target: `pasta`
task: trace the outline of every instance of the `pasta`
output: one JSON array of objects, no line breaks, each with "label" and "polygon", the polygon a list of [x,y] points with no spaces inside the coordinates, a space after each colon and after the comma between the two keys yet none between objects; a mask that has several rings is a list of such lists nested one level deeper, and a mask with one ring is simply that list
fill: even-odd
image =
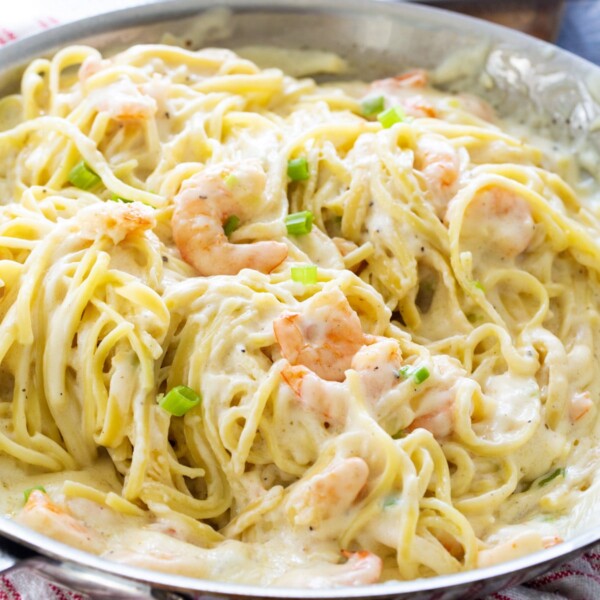
[{"label": "pasta", "polygon": [[558,159],[510,133],[483,99],[434,91],[420,70],[377,82],[322,85],[259,66],[229,51],[146,44],[105,59],[91,47],[72,46],[26,67],[20,93],[0,100],[0,466],[5,487],[0,500],[3,513],[56,539],[119,562],[203,578],[276,586],[336,587],[429,577],[490,565],[559,543],[586,519],[581,510],[596,494],[599,318],[600,224]]}]

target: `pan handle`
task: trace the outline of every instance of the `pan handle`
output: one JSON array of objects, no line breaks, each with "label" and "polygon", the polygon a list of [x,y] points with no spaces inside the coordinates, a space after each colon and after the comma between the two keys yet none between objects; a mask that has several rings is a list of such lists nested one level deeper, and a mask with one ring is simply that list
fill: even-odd
[{"label": "pan handle", "polygon": [[0,590],[7,581],[19,591],[22,598],[27,600],[40,597],[40,591],[54,584],[60,584],[81,595],[86,600],[185,600],[185,596],[168,591],[153,589],[149,585],[98,571],[72,563],[60,561],[41,556],[13,542],[4,539],[0,541]]}]

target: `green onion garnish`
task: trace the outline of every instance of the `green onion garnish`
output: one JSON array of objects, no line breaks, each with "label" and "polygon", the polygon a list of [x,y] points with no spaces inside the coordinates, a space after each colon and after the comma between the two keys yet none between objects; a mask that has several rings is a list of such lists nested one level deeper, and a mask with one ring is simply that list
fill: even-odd
[{"label": "green onion garnish", "polygon": [[384,128],[386,129],[391,127],[395,124],[403,121],[406,119],[406,115],[403,109],[399,106],[395,106],[379,114],[377,118]]},{"label": "green onion garnish", "polygon": [[474,280],[473,283],[474,287],[482,291],[483,292],[485,292],[485,288],[481,282],[477,280]]},{"label": "green onion garnish", "polygon": [[196,406],[201,402],[201,396],[187,386],[180,385],[173,388],[159,401],[159,405],[165,410],[175,416],[181,417],[191,409]]},{"label": "green onion garnish", "polygon": [[414,371],[413,376],[414,381],[418,384],[423,383],[430,375],[429,371],[426,366],[422,366],[420,367]]},{"label": "green onion garnish", "polygon": [[223,225],[223,229],[226,236],[229,237],[238,227],[240,223],[240,218],[235,215],[230,215],[226,220]]},{"label": "green onion garnish", "polygon": [[387,497],[383,502],[383,508],[387,508],[398,504],[398,498],[391,496],[393,497]]},{"label": "green onion garnish", "polygon": [[408,432],[406,430],[402,429],[401,429],[390,437],[395,440],[402,439],[407,436]]},{"label": "green onion garnish", "polygon": [[26,489],[23,493],[24,497],[24,502],[27,503],[29,498],[31,494],[34,490],[38,490],[44,493],[47,493],[44,487],[40,485]]},{"label": "green onion garnish", "polygon": [[116,202],[127,203],[131,203],[134,201],[127,199],[123,198],[114,193],[112,193],[109,199],[112,201]]},{"label": "green onion garnish", "polygon": [[98,184],[101,180],[99,176],[92,170],[88,166],[84,161],[82,161],[74,166],[69,173],[68,177],[68,181],[76,187],[85,190],[89,190]]},{"label": "green onion garnish", "polygon": [[293,181],[303,181],[308,179],[310,175],[307,160],[303,157],[298,158],[294,159],[288,161],[287,172],[288,177]]},{"label": "green onion garnish", "polygon": [[406,365],[398,369],[398,373],[399,377],[405,379],[409,378],[412,373],[412,367],[408,365]]},{"label": "green onion garnish", "polygon": [[405,379],[412,377],[416,384],[420,384],[430,377],[430,373],[427,367],[423,366],[419,367],[415,367],[410,365],[406,365],[397,370],[398,377]]},{"label": "green onion garnish", "polygon": [[378,96],[376,97],[370,97],[363,100],[361,104],[361,111],[362,115],[367,117],[379,114],[384,110],[384,96]]},{"label": "green onion garnish", "polygon": [[565,468],[557,468],[545,477],[538,482],[538,486],[541,487],[545,486],[556,478],[560,476],[565,477]]},{"label": "green onion garnish", "polygon": [[289,235],[304,235],[310,233],[312,229],[313,215],[311,211],[302,211],[300,212],[290,214],[285,217],[285,224]]},{"label": "green onion garnish", "polygon": [[238,182],[238,178],[233,174],[230,174],[225,177],[224,182],[226,186],[230,189],[235,186]]},{"label": "green onion garnish", "polygon": [[313,265],[307,266],[300,266],[291,268],[291,277],[293,281],[308,285],[317,283],[317,267]]}]

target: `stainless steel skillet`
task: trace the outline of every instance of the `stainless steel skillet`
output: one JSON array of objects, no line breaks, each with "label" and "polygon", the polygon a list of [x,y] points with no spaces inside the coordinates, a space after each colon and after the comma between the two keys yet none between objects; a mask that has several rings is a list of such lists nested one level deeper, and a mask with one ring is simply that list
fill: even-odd
[{"label": "stainless steel skillet", "polygon": [[[290,48],[312,48],[336,52],[346,58],[351,68],[343,77],[375,78],[396,73],[408,67],[419,66],[432,69],[444,63],[446,68],[436,70],[437,83],[453,89],[467,89],[487,96],[501,113],[517,119],[528,119],[539,130],[579,155],[584,178],[600,172],[600,128],[593,127],[600,115],[600,69],[565,52],[518,33],[469,18],[416,5],[372,0],[247,0],[212,2],[201,0],[169,0],[127,9],[58,27],[0,49],[0,94],[13,91],[20,67],[33,58],[74,42],[88,43],[102,49],[116,49],[140,42],[158,41],[164,31],[193,37],[198,44],[234,47],[250,44],[267,44]],[[150,598],[149,586],[180,591],[199,597],[338,598],[395,598],[428,599],[475,598],[535,576],[600,540],[600,524],[547,551],[485,569],[424,580],[329,590],[268,589],[168,575],[113,563],[64,545],[0,517],[0,533],[50,558],[33,558],[32,567],[94,590],[97,597]],[[199,21],[198,14],[214,5],[232,11],[223,19]]]}]

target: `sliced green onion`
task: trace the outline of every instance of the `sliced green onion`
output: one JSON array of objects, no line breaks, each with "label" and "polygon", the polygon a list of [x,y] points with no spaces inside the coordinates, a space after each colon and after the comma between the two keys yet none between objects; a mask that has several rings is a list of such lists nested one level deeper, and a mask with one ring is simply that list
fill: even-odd
[{"label": "sliced green onion", "polygon": [[307,266],[300,266],[291,268],[291,277],[293,281],[308,285],[317,283],[317,267],[313,265]]},{"label": "sliced green onion", "polygon": [[123,198],[114,193],[112,193],[110,197],[110,200],[116,202],[127,203],[131,203],[134,201],[127,199]]},{"label": "sliced green onion", "polygon": [[560,476],[565,477],[565,468],[557,468],[545,477],[538,482],[538,486],[541,487],[545,486],[556,478]]},{"label": "sliced green onion", "polygon": [[36,486],[34,486],[23,491],[24,498],[24,502],[27,503],[31,494],[34,490],[38,490],[44,493],[47,493],[44,487],[40,485]]},{"label": "sliced green onion", "polygon": [[285,217],[285,224],[289,235],[304,235],[310,233],[312,229],[313,215],[311,211],[302,211],[300,212],[290,214]]},{"label": "sliced green onion", "polygon": [[415,367],[410,365],[406,365],[397,370],[398,376],[403,379],[407,379],[411,377],[415,382],[417,384],[423,383],[430,375],[428,368],[424,366],[419,367]]},{"label": "sliced green onion", "polygon": [[226,220],[223,225],[223,229],[226,236],[228,237],[239,227],[240,221],[239,217],[235,215],[230,215]]},{"label": "sliced green onion", "polygon": [[229,175],[225,177],[224,182],[227,187],[231,189],[233,187],[238,183],[238,178],[233,174],[229,174]]},{"label": "sliced green onion", "polygon": [[406,430],[402,429],[400,430],[391,436],[394,440],[402,439],[408,435],[408,433]]},{"label": "sliced green onion", "polygon": [[362,115],[367,117],[379,114],[384,110],[384,96],[378,96],[376,97],[370,97],[363,100],[361,104],[361,111]]},{"label": "sliced green onion", "polygon": [[307,161],[303,156],[299,158],[293,159],[288,161],[287,172],[288,177],[293,181],[303,181],[309,178],[310,174]]},{"label": "sliced green onion", "polygon": [[426,366],[422,366],[420,367],[414,371],[413,376],[414,381],[418,384],[422,383],[427,379],[428,379],[430,375],[429,371]]},{"label": "sliced green onion", "polygon": [[393,496],[391,497],[387,497],[383,502],[383,508],[387,508],[398,504],[398,498]]},{"label": "sliced green onion", "polygon": [[92,170],[88,166],[84,161],[82,161],[74,166],[69,173],[68,177],[68,181],[76,187],[85,190],[89,190],[98,184],[101,180],[99,176]]},{"label": "sliced green onion", "polygon": [[411,375],[413,370],[412,366],[406,365],[398,369],[398,376],[404,379],[408,379]]},{"label": "sliced green onion", "polygon": [[187,386],[180,385],[173,388],[159,401],[159,405],[165,410],[175,416],[181,417],[201,402],[201,396]]},{"label": "sliced green onion", "polygon": [[483,292],[485,292],[485,288],[481,282],[477,280],[474,280],[473,283],[474,287],[482,291]]},{"label": "sliced green onion", "polygon": [[399,106],[395,106],[379,114],[377,118],[382,125],[386,129],[391,127],[395,124],[403,121],[406,119],[406,115],[403,109]]}]

